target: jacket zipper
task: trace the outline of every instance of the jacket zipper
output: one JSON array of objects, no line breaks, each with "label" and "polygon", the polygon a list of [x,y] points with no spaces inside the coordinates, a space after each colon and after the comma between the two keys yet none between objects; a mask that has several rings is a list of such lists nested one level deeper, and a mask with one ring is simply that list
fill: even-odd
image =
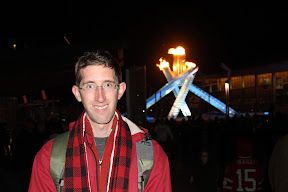
[{"label": "jacket zipper", "polygon": [[99,164],[100,176],[101,174],[101,170],[102,164],[102,160],[103,159],[99,160]]}]

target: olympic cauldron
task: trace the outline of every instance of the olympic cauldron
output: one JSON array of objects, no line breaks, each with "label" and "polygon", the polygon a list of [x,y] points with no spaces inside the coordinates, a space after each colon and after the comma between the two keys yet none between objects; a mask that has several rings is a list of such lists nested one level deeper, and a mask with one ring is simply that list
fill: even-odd
[{"label": "olympic cauldron", "polygon": [[[186,61],[186,56],[185,49],[179,45],[178,47],[169,49],[168,54],[173,54],[173,64],[172,66],[173,72],[170,68],[169,63],[163,58],[159,58],[160,64],[156,64],[166,77],[168,83],[167,83],[155,93],[146,100],[146,109],[148,109],[162,98],[168,94],[172,91],[176,99],[173,104],[168,115],[168,119],[177,117],[180,111],[181,111],[184,116],[191,116],[191,112],[185,100],[189,91],[190,91],[199,97],[218,109],[224,113],[226,112],[226,105],[222,102],[193,84],[192,84],[196,74],[199,68],[197,67],[195,63]],[[229,107],[229,116],[232,117],[237,112]]]}]

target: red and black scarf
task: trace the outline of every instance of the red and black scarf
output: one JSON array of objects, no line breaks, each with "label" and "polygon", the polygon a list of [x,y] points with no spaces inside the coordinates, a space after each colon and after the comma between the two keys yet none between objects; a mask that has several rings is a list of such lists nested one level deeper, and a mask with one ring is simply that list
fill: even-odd
[{"label": "red and black scarf", "polygon": [[[66,156],[65,166],[64,181],[64,192],[86,192],[90,191],[88,175],[87,163],[83,132],[83,122],[83,118],[85,118],[85,113],[84,111],[79,119],[78,119],[70,133],[67,149]],[[131,160],[132,144],[131,132],[128,126],[122,119],[118,111],[116,111],[118,118],[118,129],[116,137],[114,154],[113,163],[109,187],[109,192],[123,192],[128,191],[129,171],[130,164]]]}]

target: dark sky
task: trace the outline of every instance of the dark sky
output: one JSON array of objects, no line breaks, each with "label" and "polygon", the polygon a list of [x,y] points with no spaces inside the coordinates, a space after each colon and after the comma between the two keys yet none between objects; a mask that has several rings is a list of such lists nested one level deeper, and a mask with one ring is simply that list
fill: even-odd
[{"label": "dark sky", "polygon": [[[73,66],[78,56],[85,50],[99,48],[110,48],[125,47],[130,60],[124,67],[133,64],[147,66],[147,71],[156,71],[155,65],[160,57],[167,57],[167,50],[171,47],[181,45],[186,48],[187,60],[195,62],[203,72],[212,72],[221,70],[219,66],[222,61],[233,69],[257,65],[268,64],[272,62],[288,59],[288,32],[287,23],[288,15],[284,5],[276,4],[260,4],[254,5],[241,3],[225,4],[194,3],[184,4],[157,4],[115,5],[89,4],[81,1],[81,3],[53,4],[26,4],[19,16],[19,26],[16,33],[7,26],[7,35],[1,39],[1,49],[2,65],[1,75],[2,81],[8,78],[14,79],[10,82],[19,82],[18,86],[26,88],[20,94],[27,92],[27,84],[32,86],[33,82],[38,81],[37,90],[41,87],[53,87],[69,84],[73,78]],[[6,48],[17,41],[17,55]],[[65,41],[64,36],[70,41],[70,45]],[[158,70],[154,75],[159,75]],[[12,21],[9,26],[13,25]]]},{"label": "dark sky", "polygon": [[149,51],[150,58],[157,57],[167,50],[171,46],[180,44],[184,45],[191,59],[200,64],[205,68],[210,68],[218,62],[224,62],[232,66],[240,64],[244,66],[247,60],[268,59],[277,59],[286,56],[288,39],[287,34],[288,30],[287,25],[288,14],[285,5],[273,3],[262,4],[226,3],[211,4],[207,3],[193,3],[193,1],[188,4],[175,3],[173,4],[135,4],[117,5],[89,4],[81,1],[81,3],[54,4],[48,3],[34,7],[27,5],[28,8],[24,14],[25,21],[22,30],[23,36],[35,38],[53,38],[52,42],[65,43],[63,39],[63,35],[70,37],[71,43],[91,44],[107,40],[125,40],[135,52],[153,50],[153,54]]}]

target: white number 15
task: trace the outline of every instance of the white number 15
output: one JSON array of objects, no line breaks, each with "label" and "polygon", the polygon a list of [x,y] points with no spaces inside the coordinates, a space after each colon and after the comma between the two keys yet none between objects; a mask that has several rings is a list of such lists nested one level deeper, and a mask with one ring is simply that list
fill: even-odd
[{"label": "white number 15", "polygon": [[[246,169],[242,170],[244,171],[244,182],[250,182],[252,187],[245,187],[245,190],[250,192],[251,190],[251,192],[256,190],[256,182],[254,178],[249,177],[249,173],[255,173],[256,171],[256,169]],[[236,174],[237,172],[238,178],[238,186],[237,191],[242,192],[240,191],[244,191],[243,187],[242,186],[243,182],[242,184],[242,171],[241,169],[237,169]]]}]

